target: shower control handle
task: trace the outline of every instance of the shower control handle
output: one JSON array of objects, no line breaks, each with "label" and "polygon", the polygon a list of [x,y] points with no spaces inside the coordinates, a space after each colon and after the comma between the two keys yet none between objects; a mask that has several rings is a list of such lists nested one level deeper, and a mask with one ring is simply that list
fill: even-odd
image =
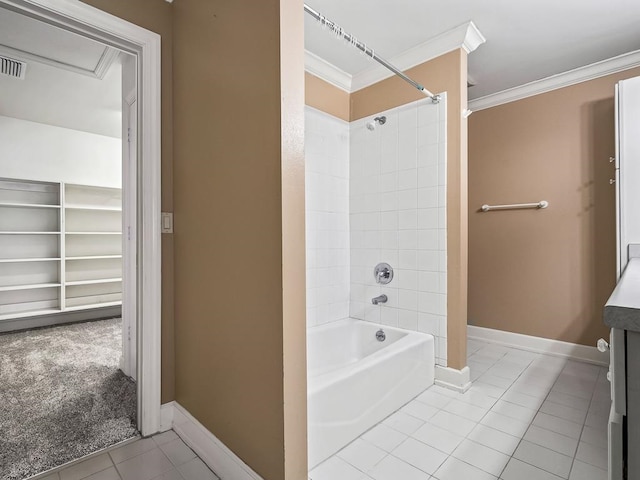
[{"label": "shower control handle", "polygon": [[374,276],[376,283],[385,285],[391,282],[393,278],[393,269],[389,264],[385,263],[380,263],[375,266],[374,271]]}]

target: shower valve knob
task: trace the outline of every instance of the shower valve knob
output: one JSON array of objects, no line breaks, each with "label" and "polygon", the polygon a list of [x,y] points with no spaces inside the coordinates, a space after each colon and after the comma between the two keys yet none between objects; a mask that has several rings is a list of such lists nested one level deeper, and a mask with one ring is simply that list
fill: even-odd
[{"label": "shower valve knob", "polygon": [[393,278],[394,273],[392,268],[389,264],[385,263],[379,263],[374,269],[374,276],[376,283],[385,285],[391,282]]}]

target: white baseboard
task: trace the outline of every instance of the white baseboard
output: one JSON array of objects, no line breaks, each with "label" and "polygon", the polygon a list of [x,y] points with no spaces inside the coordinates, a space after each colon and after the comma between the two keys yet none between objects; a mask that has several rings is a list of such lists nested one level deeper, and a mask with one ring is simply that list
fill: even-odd
[{"label": "white baseboard", "polygon": [[526,335],[481,327],[473,326],[468,326],[468,338],[475,339],[518,349],[567,358],[580,361],[603,366],[609,366],[609,352],[603,353],[598,351],[596,347],[575,344],[567,342]]},{"label": "white baseboard", "polygon": [[169,430],[173,428],[173,424],[175,407],[175,402],[174,401],[161,405],[160,410],[160,432],[164,432]]},{"label": "white baseboard", "polygon": [[460,370],[455,369],[438,365],[435,365],[435,384],[461,393],[465,392],[471,387],[470,372],[469,366],[466,366]]},{"label": "white baseboard", "polygon": [[161,406],[161,428],[168,429],[172,428],[179,436],[214,472],[222,480],[264,480],[256,473],[207,429],[184,408],[176,402],[170,402]]}]

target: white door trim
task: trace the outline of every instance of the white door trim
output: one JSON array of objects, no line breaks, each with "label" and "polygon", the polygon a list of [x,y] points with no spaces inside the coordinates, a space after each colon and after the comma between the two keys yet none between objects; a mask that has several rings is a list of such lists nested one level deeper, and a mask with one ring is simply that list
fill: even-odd
[{"label": "white door trim", "polygon": [[161,37],[157,34],[76,0],[0,0],[0,5],[41,20],[84,35],[138,56],[138,77],[139,127],[138,224],[138,345],[139,427],[144,437],[160,430],[161,335],[161,238],[160,234],[161,154],[161,116],[160,85]]}]

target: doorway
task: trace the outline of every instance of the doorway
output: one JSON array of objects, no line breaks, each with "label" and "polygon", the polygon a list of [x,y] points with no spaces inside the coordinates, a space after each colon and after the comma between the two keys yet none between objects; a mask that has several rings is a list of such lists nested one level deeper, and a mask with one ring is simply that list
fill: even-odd
[{"label": "doorway", "polygon": [[[122,268],[124,308],[130,320],[128,327],[124,327],[120,343],[124,354],[119,366],[131,377],[137,379],[138,429],[147,436],[160,430],[160,217],[159,198],[160,194],[159,69],[159,37],[155,34],[117,19],[78,2],[60,1],[53,8],[47,1],[22,1],[0,0],[0,6],[18,14],[23,14],[43,23],[100,42],[107,48],[133,56],[133,72],[142,80],[133,90],[134,101],[127,104],[136,114],[126,118],[133,118],[133,131],[139,131],[140,135],[128,150],[136,153],[135,160],[123,171],[124,191],[122,217],[126,219],[121,233],[126,251],[126,241],[131,242],[130,258],[137,256],[137,261],[124,262],[137,268]],[[58,182],[58,198],[63,201],[66,192],[87,195],[86,189],[72,187],[69,191],[65,182]],[[77,295],[73,297],[95,297],[115,303],[115,297],[107,297],[117,292],[102,292],[95,295]],[[72,306],[65,295],[60,294],[57,300],[59,308]],[[74,257],[107,257],[118,255],[108,252],[103,255],[78,254]],[[66,243],[60,242],[62,250],[50,258],[64,258]],[[67,271],[61,267],[57,282],[62,284]],[[87,226],[80,215],[75,218],[76,224]],[[44,302],[54,306],[56,298],[45,298]],[[113,209],[106,208],[109,217],[114,221]],[[65,231],[61,222],[53,231]],[[61,204],[52,206],[53,210],[63,211]],[[137,192],[125,187],[130,184],[137,188]],[[44,188],[41,179],[35,190]],[[116,277],[109,277],[105,283],[112,283]],[[145,177],[137,175],[143,168]],[[85,287],[79,283],[68,287]],[[82,260],[113,260],[106,258]],[[44,185],[45,190],[56,186]],[[75,231],[72,235],[88,232]],[[87,242],[93,246],[100,242]]]}]

